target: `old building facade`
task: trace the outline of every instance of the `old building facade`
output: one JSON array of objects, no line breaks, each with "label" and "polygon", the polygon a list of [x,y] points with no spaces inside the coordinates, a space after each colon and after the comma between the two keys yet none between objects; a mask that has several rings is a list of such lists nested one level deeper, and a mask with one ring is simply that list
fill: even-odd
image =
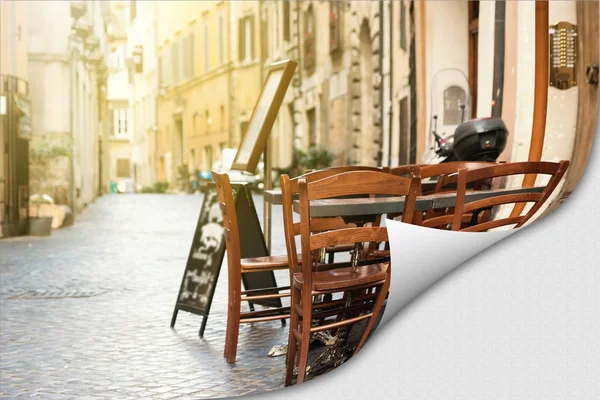
[{"label": "old building facade", "polygon": [[31,131],[30,124],[31,112],[29,93],[29,77],[27,49],[28,43],[28,17],[27,4],[23,2],[0,2],[0,45],[3,55],[0,59],[0,143],[1,147],[0,152],[0,237],[17,235],[26,233],[28,212],[27,201],[29,190],[29,148],[31,137]]},{"label": "old building facade", "polygon": [[131,86],[131,106],[133,117],[132,148],[132,168],[136,189],[154,183],[157,179],[156,174],[157,116],[157,101],[159,86],[158,68],[156,52],[156,27],[157,21],[156,2],[146,1],[133,1],[129,2],[131,24],[127,37],[127,64]]},{"label": "old building facade", "polygon": [[133,102],[132,91],[127,65],[128,52],[127,41],[127,34],[130,23],[130,8],[126,2],[111,2],[107,12],[107,25],[109,48],[107,95],[108,109],[108,172],[111,184],[110,191],[130,192],[134,191],[134,178],[135,173],[132,161],[133,153],[133,142],[134,124],[131,103]]},{"label": "old building facade", "polygon": [[294,2],[262,2],[262,35],[265,54],[263,65],[265,71],[272,62],[287,58],[300,60],[299,68],[273,131],[273,145],[280,153],[274,156],[274,166],[285,169],[293,162],[293,149],[326,148],[335,156],[335,165],[350,164],[380,165],[384,162],[382,148],[385,139],[384,130],[390,131],[390,82],[389,55],[381,50],[389,44],[390,28],[382,22],[390,16],[390,2],[351,1],[345,2],[298,1]]},{"label": "old building facade", "polygon": [[[32,108],[36,110],[32,117],[32,152],[54,151],[56,155],[48,166],[32,164],[30,169],[32,183],[36,183],[34,191],[40,194],[49,194],[58,204],[68,204],[77,213],[105,191],[106,177],[101,174],[107,153],[102,151],[105,135],[106,123],[105,102],[107,41],[104,20],[104,5],[98,1],[85,2],[43,3],[28,3],[29,27],[29,39],[28,52]],[[45,169],[51,169],[51,174],[46,176]]]}]

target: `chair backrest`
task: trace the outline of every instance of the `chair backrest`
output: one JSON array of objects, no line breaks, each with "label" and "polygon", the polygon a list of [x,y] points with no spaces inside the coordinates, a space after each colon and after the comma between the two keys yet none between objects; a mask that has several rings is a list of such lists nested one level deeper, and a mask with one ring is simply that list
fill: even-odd
[{"label": "chair backrest", "polygon": [[[291,273],[295,272],[299,272],[299,261],[297,255],[297,250],[295,240],[295,236],[300,235],[300,223],[293,223],[293,214],[292,201],[293,197],[299,193],[298,180],[303,178],[311,182],[341,173],[353,171],[386,171],[388,170],[375,167],[361,166],[342,166],[327,168],[322,170],[310,171],[303,175],[290,179],[288,175],[280,175],[280,185],[282,193],[282,202],[284,225],[284,231],[289,264]],[[313,231],[324,231],[334,229],[339,229],[353,225],[346,224],[340,217],[334,218],[323,218],[313,219]]]},{"label": "chair backrest", "polygon": [[331,230],[312,234],[315,229],[310,214],[310,202],[314,200],[356,195],[375,195],[406,196],[403,213],[403,222],[412,222],[418,189],[420,185],[420,178],[416,175],[409,179],[378,171],[350,171],[310,182],[304,176],[298,180],[300,203],[300,228],[302,251],[302,259],[301,268],[304,276],[305,284],[312,285],[312,273],[313,263],[312,252],[325,247],[363,242],[367,243],[388,241],[387,228],[377,226],[361,227],[357,226]]},{"label": "chair backrest", "polygon": [[401,176],[410,176],[412,173],[420,175],[422,180],[434,177],[438,177],[434,191],[424,192],[421,190],[420,194],[426,194],[435,193],[441,191],[443,187],[447,185],[446,176],[457,173],[458,169],[463,168],[470,170],[496,165],[495,163],[487,162],[454,161],[452,162],[437,164],[412,164],[399,166],[390,168],[389,172],[394,175]]},{"label": "chair backrest", "polygon": [[[569,166],[569,161],[564,160],[557,163],[551,162],[522,162],[502,164],[473,170],[460,169],[456,177],[450,177],[450,181],[457,180],[457,195],[455,211],[452,223],[452,230],[479,232],[503,226],[516,224],[515,228],[520,227],[533,217],[556,188]],[[501,195],[464,204],[467,186],[471,182],[513,175],[526,175],[533,174],[551,175],[550,179],[541,193],[529,193]],[[461,225],[468,214],[500,205],[518,203],[533,203],[531,209],[524,215],[495,219],[461,229]]]},{"label": "chair backrest", "polygon": [[240,259],[241,255],[240,250],[240,243],[237,214],[235,208],[235,201],[233,196],[233,192],[229,177],[226,173],[219,173],[211,171],[212,178],[216,185],[216,189],[220,207],[223,218],[223,225],[226,242],[227,259],[228,261],[229,281],[232,282],[238,271],[241,277],[241,272]]}]

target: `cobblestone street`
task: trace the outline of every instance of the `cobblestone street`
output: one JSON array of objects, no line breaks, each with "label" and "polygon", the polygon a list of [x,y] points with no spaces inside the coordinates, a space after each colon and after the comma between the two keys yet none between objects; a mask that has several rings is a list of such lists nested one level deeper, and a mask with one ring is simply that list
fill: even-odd
[{"label": "cobblestone street", "polygon": [[[237,364],[228,365],[222,357],[225,334],[227,275],[225,268],[221,273],[204,338],[198,338],[201,317],[181,311],[174,330],[169,325],[202,200],[201,195],[110,195],[99,198],[77,218],[74,226],[54,231],[50,237],[20,237],[0,241],[1,300],[1,349],[0,394],[2,398],[85,399],[113,398],[124,399],[142,398],[175,399],[226,397],[283,388],[285,357],[269,358],[266,354],[273,345],[287,342],[287,327],[282,328],[279,321],[241,326]],[[285,254],[280,210],[274,209],[273,253]],[[255,195],[255,202],[262,222],[262,198]],[[281,283],[286,278],[287,272],[281,271],[276,275]]]}]

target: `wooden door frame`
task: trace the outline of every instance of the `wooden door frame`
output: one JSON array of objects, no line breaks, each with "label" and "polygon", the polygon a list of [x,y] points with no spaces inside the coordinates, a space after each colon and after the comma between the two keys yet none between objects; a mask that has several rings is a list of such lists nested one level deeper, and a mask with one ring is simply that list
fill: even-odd
[{"label": "wooden door frame", "polygon": [[[468,72],[471,101],[471,115],[475,118],[477,115],[477,95],[478,87],[477,83],[478,77],[478,47],[479,25],[479,10],[480,2],[477,0],[468,2],[468,30],[469,34],[468,47]],[[477,15],[475,15],[475,6],[478,7]]]}]

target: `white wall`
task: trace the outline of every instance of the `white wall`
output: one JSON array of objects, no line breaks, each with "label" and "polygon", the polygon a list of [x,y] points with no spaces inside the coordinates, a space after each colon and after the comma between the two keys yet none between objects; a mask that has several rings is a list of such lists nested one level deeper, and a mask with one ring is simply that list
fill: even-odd
[{"label": "white wall", "polygon": [[495,1],[480,1],[479,20],[478,51],[478,56],[477,109],[477,117],[479,118],[491,116],[491,108],[493,85],[494,56],[495,48],[494,44],[495,36]]},{"label": "white wall", "polygon": [[[427,138],[425,152],[423,159],[426,160],[434,154],[429,148],[433,146],[434,141],[429,133],[432,113],[431,104],[432,96],[431,92],[433,75],[444,68],[456,68],[468,75],[468,2],[463,0],[451,0],[425,3],[426,42],[426,94],[418,93],[426,98],[426,116],[427,120],[426,127]],[[451,84],[459,84],[464,81],[460,74],[454,74],[450,79],[435,85],[437,89],[433,97],[434,103],[441,104],[443,97],[443,89]]]}]

